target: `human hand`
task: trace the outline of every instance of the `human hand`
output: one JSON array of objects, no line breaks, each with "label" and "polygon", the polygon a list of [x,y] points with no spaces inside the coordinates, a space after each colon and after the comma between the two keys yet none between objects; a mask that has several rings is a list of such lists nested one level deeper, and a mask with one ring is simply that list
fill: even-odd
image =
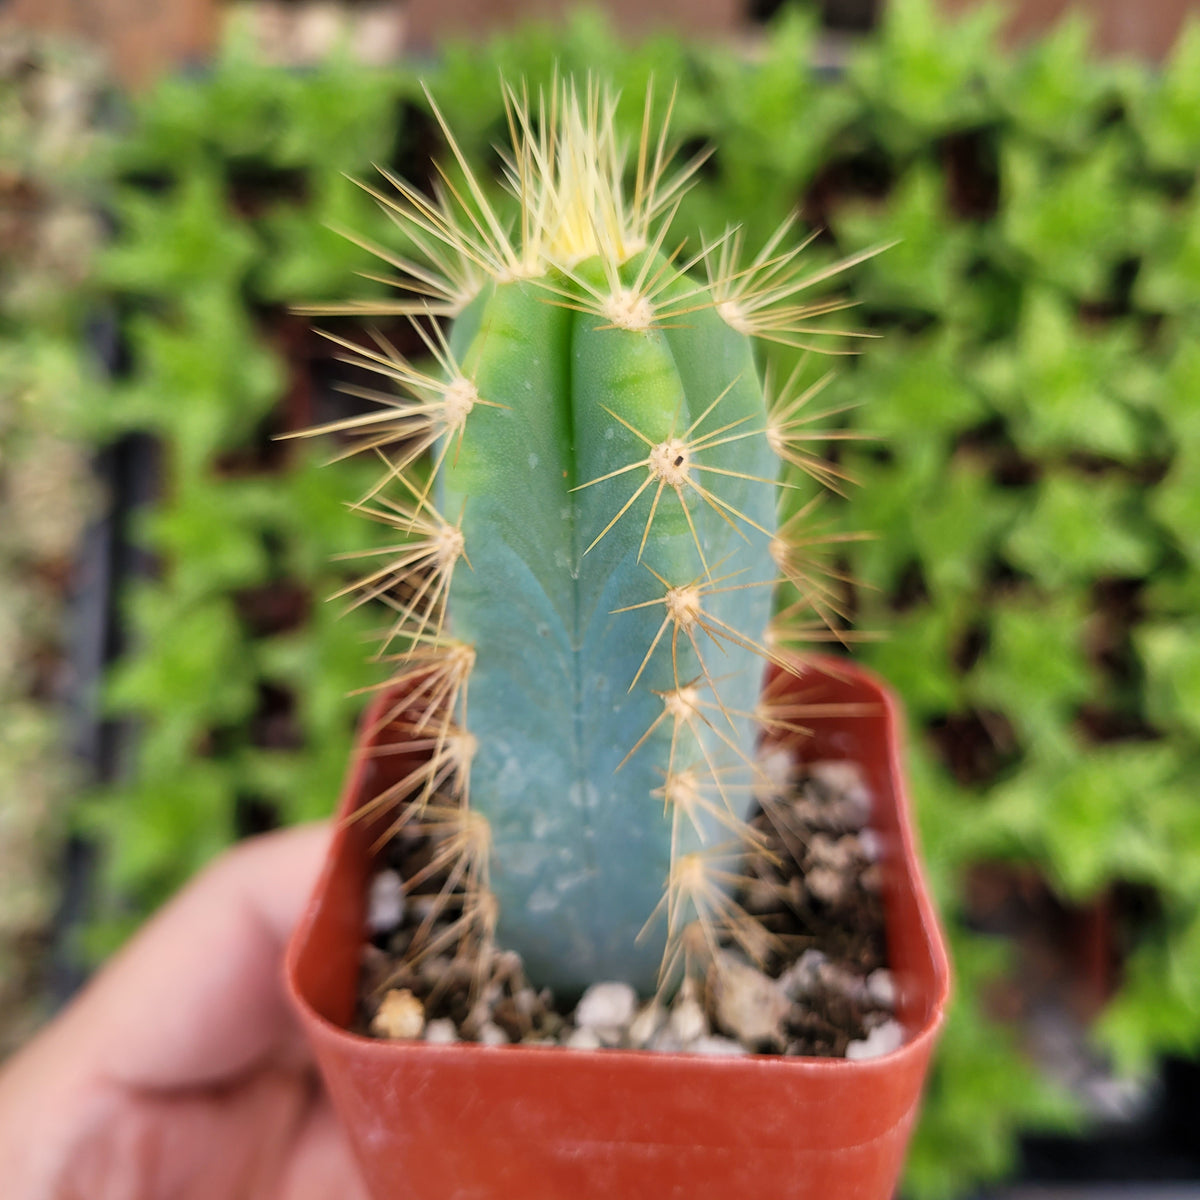
[{"label": "human hand", "polygon": [[366,1193],[284,995],[281,966],[285,942],[314,884],[331,833],[326,826],[311,826],[250,840],[222,856],[160,912],[64,1013],[0,1071],[0,1191],[6,1200],[332,1200],[366,1200]]}]

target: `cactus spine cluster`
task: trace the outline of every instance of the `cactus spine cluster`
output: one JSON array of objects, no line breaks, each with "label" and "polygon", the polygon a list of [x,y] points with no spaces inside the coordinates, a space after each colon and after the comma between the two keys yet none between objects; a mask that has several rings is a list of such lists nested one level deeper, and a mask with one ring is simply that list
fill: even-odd
[{"label": "cactus spine cluster", "polygon": [[358,507],[399,531],[387,559],[358,586],[392,606],[384,647],[404,696],[395,712],[429,763],[375,804],[407,799],[399,819],[434,827],[467,897],[460,921],[483,939],[521,952],[530,977],[569,996],[597,979],[625,979],[645,994],[672,977],[686,948],[744,928],[731,897],[732,861],[748,833],[765,662],[782,658],[770,633],[774,585],[787,577],[812,592],[789,522],[777,525],[787,464],[811,467],[808,394],[789,386],[767,395],[754,354],[756,337],[803,345],[813,317],[838,306],[800,297],[831,272],[807,273],[786,225],[748,262],[734,230],[687,261],[668,242],[671,217],[698,164],[673,167],[665,128],[653,130],[649,96],[637,151],[628,155],[615,130],[615,98],[601,87],[559,81],[539,100],[508,94],[512,147],[505,166],[521,215],[512,229],[502,220],[444,125],[457,164],[431,198],[398,179],[378,195],[418,249],[412,258],[389,257],[409,295],[388,311],[413,315],[434,365],[418,368],[380,337],[370,351],[345,341],[351,359],[390,381],[375,412],[339,424],[384,463],[378,484]]}]

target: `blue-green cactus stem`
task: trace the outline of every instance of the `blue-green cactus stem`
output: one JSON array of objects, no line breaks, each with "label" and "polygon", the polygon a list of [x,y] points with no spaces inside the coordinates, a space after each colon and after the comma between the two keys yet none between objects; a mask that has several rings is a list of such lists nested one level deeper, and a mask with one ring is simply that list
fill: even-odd
[{"label": "blue-green cactus stem", "polygon": [[[653,299],[693,310],[638,328],[620,328],[597,314],[588,290],[608,286],[595,259],[551,279],[489,283],[456,322],[450,341],[456,360],[488,405],[476,405],[439,473],[439,509],[462,527],[466,561],[452,574],[444,632],[476,650],[463,719],[476,742],[469,802],[491,825],[489,880],[498,905],[497,942],[522,954],[531,977],[569,996],[597,979],[622,979],[646,994],[656,988],[669,934],[662,904],[674,865],[690,853],[718,853],[750,806],[753,722],[765,664],[749,643],[761,643],[770,617],[778,463],[765,438],[766,409],[749,338],[729,327],[713,308],[679,299],[696,285],[681,278]],[[668,627],[645,660],[666,619],[665,587],[694,584],[714,630],[737,631],[717,640],[693,626],[703,666],[685,632]],[[661,793],[669,773],[693,768],[713,809],[679,819]],[[700,714],[681,724],[663,706],[679,685],[695,685]],[[682,498],[648,466],[654,447],[677,447],[669,467],[683,471]],[[641,264],[636,258],[620,268],[622,283],[633,286]],[[674,269],[656,261],[650,275]],[[639,487],[636,501],[612,523]]]}]

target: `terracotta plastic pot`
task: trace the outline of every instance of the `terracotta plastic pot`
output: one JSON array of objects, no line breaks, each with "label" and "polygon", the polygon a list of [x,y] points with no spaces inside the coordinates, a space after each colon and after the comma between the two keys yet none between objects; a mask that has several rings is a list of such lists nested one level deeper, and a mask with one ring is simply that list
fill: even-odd
[{"label": "terracotta plastic pot", "polygon": [[[807,702],[854,705],[856,715],[805,718],[813,732],[801,751],[808,758],[850,758],[861,764],[874,796],[873,826],[882,837],[888,951],[907,1042],[892,1054],[866,1061],[769,1056],[707,1057],[627,1051],[385,1042],[350,1034],[364,925],[365,888],[378,826],[342,820],[310,907],[294,934],[287,958],[287,984],[372,1195],[380,1200],[727,1200],[744,1197],[886,1200],[895,1188],[950,986],[947,955],[917,855],[900,764],[897,706],[877,680],[843,661],[821,660],[788,686]],[[343,818],[412,767],[414,757],[370,755],[379,733],[360,738],[338,814]],[[364,719],[365,732],[377,727],[386,697]]]}]

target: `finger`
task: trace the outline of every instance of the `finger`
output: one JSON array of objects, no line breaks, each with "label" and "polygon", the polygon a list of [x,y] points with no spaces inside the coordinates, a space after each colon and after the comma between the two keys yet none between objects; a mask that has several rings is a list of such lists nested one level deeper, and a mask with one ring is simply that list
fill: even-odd
[{"label": "finger", "polygon": [[321,824],[282,832],[247,841],[220,858],[156,916],[85,994],[70,1015],[75,1033],[90,1043],[98,1071],[114,1081],[138,1087],[188,1087],[220,1083],[244,1073],[294,1047],[298,1035],[285,1000],[281,974],[284,945],[313,888],[330,836],[329,827]]},{"label": "finger", "polygon": [[17,1193],[21,1200],[112,1197],[129,1200],[213,1200],[279,1197],[279,1180],[289,1172],[298,1132],[305,1128],[313,1101],[311,1088],[292,1072],[266,1069],[230,1087],[167,1092],[155,1091],[121,1092],[112,1087],[107,1118],[78,1126],[54,1156],[48,1175],[53,1184],[43,1192]]},{"label": "finger", "polygon": [[276,1194],[283,1200],[370,1200],[345,1134],[338,1123],[327,1097],[319,1096],[310,1109],[296,1139],[292,1154],[284,1165]]}]

